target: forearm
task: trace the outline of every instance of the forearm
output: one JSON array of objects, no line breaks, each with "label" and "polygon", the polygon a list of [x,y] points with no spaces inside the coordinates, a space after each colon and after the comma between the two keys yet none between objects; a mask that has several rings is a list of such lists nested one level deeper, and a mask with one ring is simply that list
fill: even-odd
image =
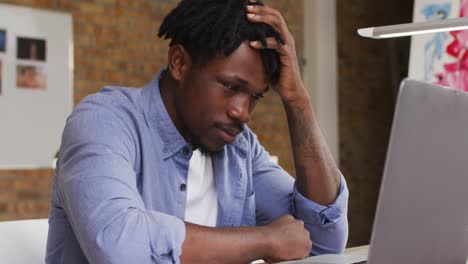
[{"label": "forearm", "polygon": [[263,258],[268,256],[271,248],[268,238],[263,227],[252,227],[214,228],[201,226],[189,223],[186,223],[186,237],[183,246],[181,260],[182,263],[247,263],[254,260]]},{"label": "forearm", "polygon": [[298,189],[304,196],[313,201],[322,205],[330,205],[336,199],[340,183],[340,177],[337,167],[323,136],[315,116],[313,110],[309,97],[304,87],[297,88],[298,94],[294,100],[283,100],[287,116],[289,128],[296,173],[296,180]]}]

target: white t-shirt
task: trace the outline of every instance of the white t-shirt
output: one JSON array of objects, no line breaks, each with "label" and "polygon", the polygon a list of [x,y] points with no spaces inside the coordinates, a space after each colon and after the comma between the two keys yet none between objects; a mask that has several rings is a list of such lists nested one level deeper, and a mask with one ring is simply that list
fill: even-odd
[{"label": "white t-shirt", "polygon": [[217,194],[211,157],[209,154],[205,154],[196,149],[193,153],[189,162],[187,186],[187,200],[185,212],[185,221],[206,226],[215,227],[217,222],[218,206]]}]

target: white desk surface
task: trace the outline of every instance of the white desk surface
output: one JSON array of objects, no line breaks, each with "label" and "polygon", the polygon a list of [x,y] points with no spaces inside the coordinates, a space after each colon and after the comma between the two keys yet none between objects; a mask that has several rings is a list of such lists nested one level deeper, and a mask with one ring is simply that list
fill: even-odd
[{"label": "white desk surface", "polygon": [[368,255],[369,247],[369,245],[365,245],[361,246],[355,247],[345,249],[344,255],[357,255],[361,256],[364,255]]},{"label": "white desk surface", "polygon": [[[370,245],[363,245],[365,246],[361,246],[349,248],[345,249],[345,250],[343,254],[344,256],[348,256],[352,258],[355,257],[357,257],[368,256],[369,246]],[[266,263],[261,260],[257,260],[257,261],[252,262],[252,264],[259,264]],[[283,262],[286,263],[290,263],[288,262]]]}]

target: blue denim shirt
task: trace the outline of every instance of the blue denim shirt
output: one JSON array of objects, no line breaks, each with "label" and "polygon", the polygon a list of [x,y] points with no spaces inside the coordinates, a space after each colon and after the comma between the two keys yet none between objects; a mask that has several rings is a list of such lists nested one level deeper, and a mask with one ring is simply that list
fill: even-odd
[{"label": "blue denim shirt", "polygon": [[[108,87],[82,101],[68,119],[63,134],[52,194],[46,258],[46,263],[179,263],[185,232],[184,218],[187,193],[186,189],[188,166],[192,151],[172,122],[161,98],[158,78],[142,89],[115,87]],[[270,156],[259,143],[255,135],[246,127],[232,144],[225,146],[223,151],[212,155],[219,208],[217,222],[217,227],[264,225],[285,214],[291,214],[305,222],[305,226],[310,232],[313,243],[312,254],[340,253],[344,248],[348,236],[347,206],[348,192],[343,176],[338,198],[332,205],[325,207],[312,202],[300,194],[294,184],[294,179],[281,168],[270,161]]]}]

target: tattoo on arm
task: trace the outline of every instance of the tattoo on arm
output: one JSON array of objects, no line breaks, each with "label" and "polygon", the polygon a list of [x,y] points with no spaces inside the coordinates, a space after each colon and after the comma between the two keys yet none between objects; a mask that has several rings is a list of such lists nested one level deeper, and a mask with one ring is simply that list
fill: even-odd
[{"label": "tattoo on arm", "polygon": [[290,129],[291,142],[294,148],[299,148],[300,151],[303,157],[311,158],[315,161],[322,161],[323,157],[321,153],[323,152],[323,147],[319,138],[313,131],[311,120],[307,119],[312,117],[307,117],[304,108],[296,107],[287,112],[289,113],[288,122]]},{"label": "tattoo on arm", "polygon": [[294,160],[296,171],[296,180],[299,191],[306,197],[322,205],[331,205],[337,196],[340,184],[340,175],[336,166],[331,156],[316,120],[315,120],[311,106],[291,105],[284,104],[287,113],[291,142],[293,149]]}]

